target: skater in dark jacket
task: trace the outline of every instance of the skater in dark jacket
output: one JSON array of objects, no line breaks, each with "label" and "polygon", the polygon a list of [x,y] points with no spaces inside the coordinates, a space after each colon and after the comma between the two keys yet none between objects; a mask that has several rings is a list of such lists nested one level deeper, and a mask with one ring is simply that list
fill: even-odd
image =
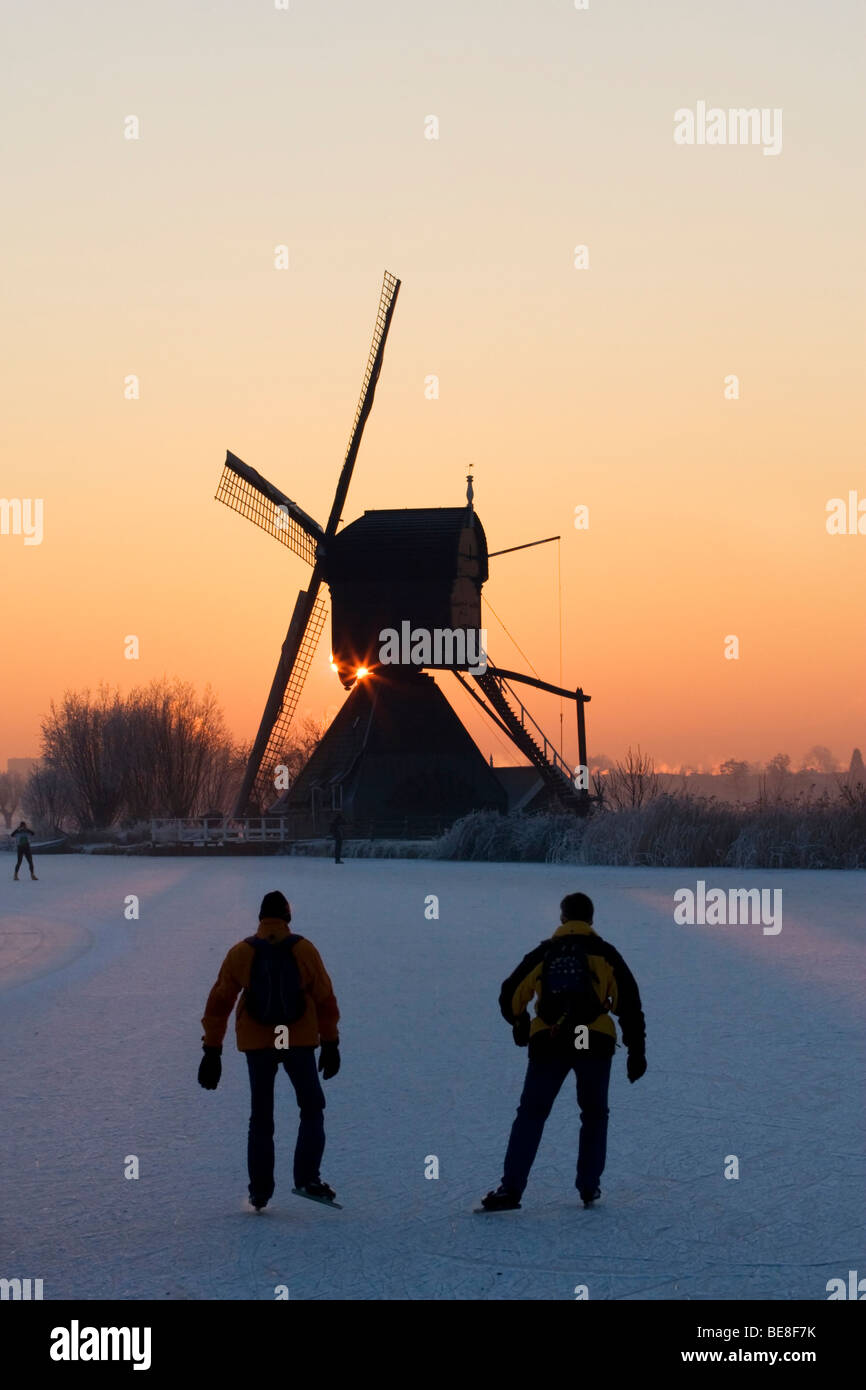
[{"label": "skater in dark jacket", "polygon": [[[481,1200],[484,1211],[518,1209],[549,1113],[568,1073],[574,1070],[581,1117],[576,1186],[586,1208],[601,1196],[599,1182],[605,1165],[608,1118],[608,1091],[611,1063],[616,1045],[616,1029],[608,1014],[618,1015],[627,1054],[627,1076],[632,1083],[645,1074],[645,1023],[637,984],[621,955],[593,931],[593,903],[584,893],[566,895],[561,904],[561,924],[552,936],[530,952],[503,984],[499,1004],[519,1046],[528,1046],[528,1064],[524,1086],[508,1144],[500,1187]],[[534,997],[536,1015],[531,1021],[526,1008]]]},{"label": "skater in dark jacket", "polygon": [[[251,1110],[248,1139],[249,1202],[257,1211],[265,1207],[274,1190],[274,1083],[281,1062],[294,1088],[300,1114],[300,1123],[294,1157],[294,1185],[301,1194],[332,1202],[336,1194],[320,1177],[319,1169],[325,1145],[324,1118],[325,1099],[317,1074],[315,1050],[322,1043],[318,1069],[326,1081],[335,1076],[340,1068],[338,1029],[339,1011],[331,982],[316,948],[307,940],[290,932],[291,907],[281,892],[269,892],[262,901],[256,937],[237,943],[227,954],[207,1001],[203,1020],[203,1055],[198,1074],[199,1085],[209,1090],[216,1089],[221,1075],[221,1051],[228,1020],[239,994],[236,1017],[237,1048],[246,1055],[251,1091]],[[265,969],[273,947],[288,941],[297,971],[290,974],[302,991],[297,1018],[287,1028],[270,1026],[251,1017],[246,1006],[254,960],[259,956],[258,966]]]},{"label": "skater in dark jacket", "polygon": [[334,855],[335,863],[340,864],[343,862],[341,857],[343,840],[343,830],[345,823],[344,819],[341,813],[337,812],[330,825],[330,830],[331,834],[334,838]]},{"label": "skater in dark jacket", "polygon": [[11,834],[17,845],[17,859],[14,874],[14,880],[18,880],[19,872],[22,860],[26,858],[29,867],[32,880],[37,881],[37,877],[35,874],[30,840],[36,832],[22,820],[17,827]]}]

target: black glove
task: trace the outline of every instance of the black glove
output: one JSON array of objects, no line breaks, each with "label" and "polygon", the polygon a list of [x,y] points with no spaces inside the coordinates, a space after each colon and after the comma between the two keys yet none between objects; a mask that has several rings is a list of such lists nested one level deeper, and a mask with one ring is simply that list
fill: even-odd
[{"label": "black glove", "polygon": [[334,1041],[322,1041],[320,1057],[317,1070],[321,1072],[324,1080],[329,1080],[339,1072],[341,1063],[338,1043]]},{"label": "black glove", "polygon": [[221,1075],[221,1046],[204,1046],[203,1050],[204,1054],[201,1061],[198,1072],[198,1082],[204,1089],[213,1090],[217,1088]]},{"label": "black glove", "polygon": [[643,1052],[629,1052],[627,1059],[627,1074],[629,1082],[633,1083],[644,1075],[647,1069],[647,1065],[646,1058]]},{"label": "black glove", "polygon": [[524,1047],[528,1046],[530,1035],[531,1020],[528,1012],[524,1012],[515,1021],[512,1028],[514,1041],[518,1047]]}]

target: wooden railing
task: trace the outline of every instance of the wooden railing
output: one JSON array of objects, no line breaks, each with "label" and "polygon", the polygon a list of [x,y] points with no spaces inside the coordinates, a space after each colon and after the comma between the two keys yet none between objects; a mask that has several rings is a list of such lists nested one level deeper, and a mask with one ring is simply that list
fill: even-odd
[{"label": "wooden railing", "polygon": [[217,819],[216,817],[161,818],[151,820],[151,835],[153,844],[194,844],[259,843],[286,842],[294,838],[291,825],[286,817],[274,816]]},{"label": "wooden railing", "polygon": [[[330,823],[333,811],[314,820],[309,814],[236,818],[224,817],[157,818],[151,820],[151,839],[154,846],[188,845],[193,846],[263,844],[292,844],[299,841],[331,840]],[[344,840],[392,838],[429,839],[441,834],[452,819],[433,816],[417,817],[385,818],[375,822],[345,823],[343,833]]]}]

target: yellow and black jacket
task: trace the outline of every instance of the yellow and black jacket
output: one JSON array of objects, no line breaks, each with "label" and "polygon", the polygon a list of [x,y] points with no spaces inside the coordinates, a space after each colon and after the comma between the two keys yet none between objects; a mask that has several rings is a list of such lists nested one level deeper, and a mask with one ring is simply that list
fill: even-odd
[{"label": "yellow and black jacket", "polygon": [[613,1013],[619,1017],[623,1043],[627,1050],[640,1054],[645,1051],[645,1023],[637,983],[622,957],[611,944],[597,935],[590,924],[579,921],[568,921],[559,926],[553,934],[527,954],[512,974],[503,982],[499,999],[500,1010],[508,1023],[514,1025],[526,1011],[531,1000],[535,998],[536,1015],[530,1023],[530,1043],[538,1041],[550,1027],[538,1014],[544,958],[553,939],[572,934],[593,938],[587,947],[587,963],[595,978],[594,986],[604,1010],[589,1026],[590,1051],[612,1055],[616,1046],[616,1028],[608,1014]]},{"label": "yellow and black jacket", "polygon": [[[242,940],[229,950],[208,998],[202,1022],[204,1030],[203,1040],[204,1046],[218,1046],[222,1044],[230,1014],[239,995],[236,1017],[237,1048],[244,1052],[274,1047],[274,1029],[250,1018],[244,1006],[245,992],[249,985],[254,948]],[[303,1016],[289,1027],[289,1047],[318,1046],[319,1042],[338,1041],[339,1011],[331,982],[316,948],[307,939],[300,939],[293,949],[306,999],[306,1009]],[[290,935],[290,928],[283,919],[265,918],[260,920],[256,935],[274,943]]]}]

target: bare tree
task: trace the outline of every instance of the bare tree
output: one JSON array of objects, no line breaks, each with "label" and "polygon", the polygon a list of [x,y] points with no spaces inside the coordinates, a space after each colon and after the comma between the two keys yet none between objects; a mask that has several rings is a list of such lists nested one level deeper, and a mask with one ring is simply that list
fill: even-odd
[{"label": "bare tree", "polygon": [[208,763],[199,796],[199,814],[216,813],[225,814],[230,810],[238,794],[251,748],[228,743],[215,750]]},{"label": "bare tree", "polygon": [[281,749],[276,763],[287,768],[289,785],[292,785],[321,741],[327,727],[324,721],[308,715],[290,727],[288,739]]},{"label": "bare tree", "polygon": [[659,779],[651,756],[643,755],[639,746],[636,753],[629,747],[624,761],[618,761],[605,780],[607,801],[617,809],[639,807],[659,794]]},{"label": "bare tree", "polygon": [[265,813],[270,805],[291,788],[320,742],[327,728],[327,721],[308,715],[290,725],[286,740],[276,755],[269,770],[271,781],[264,784],[264,793],[257,798],[254,791],[250,794],[250,805],[255,808],[254,813],[260,815]]},{"label": "bare tree", "polygon": [[0,813],[3,817],[7,831],[11,828],[12,817],[21,804],[25,783],[23,778],[18,772],[5,772],[0,774]]},{"label": "bare tree", "polygon": [[37,767],[32,770],[25,786],[22,801],[22,808],[38,830],[46,832],[62,831],[73,814],[74,796],[67,773],[51,767]]},{"label": "bare tree", "polygon": [[768,794],[777,799],[785,797],[789,793],[791,786],[791,757],[786,753],[778,753],[767,762],[765,778],[766,787]]},{"label": "bare tree", "polygon": [[209,687],[200,697],[188,682],[162,679],[129,693],[123,712],[127,731],[124,788],[124,801],[128,817],[139,820],[154,815],[187,817],[212,808],[231,772],[234,753],[217,700]]},{"label": "bare tree", "polygon": [[58,708],[53,704],[43,724],[44,772],[53,774],[33,781],[29,791],[33,814],[74,819],[80,829],[107,828],[120,819],[145,820],[156,815],[187,817],[227,805],[233,782],[241,780],[244,753],[231,742],[217,700],[209,688],[200,696],[188,682],[163,678],[130,692],[125,699],[101,686],[97,696],[67,692]]},{"label": "bare tree", "polygon": [[591,779],[594,799],[599,810],[605,810],[607,803],[607,788],[608,776],[603,775],[601,771],[597,771],[592,773]]},{"label": "bare tree", "polygon": [[89,690],[81,694],[66,691],[58,708],[52,700],[49,714],[42,724],[43,752],[46,768],[66,774],[73,798],[73,813],[81,829],[106,828],[115,821],[123,803],[123,764],[124,760],[123,707],[119,692],[111,693],[106,686],[100,686],[95,698],[91,699]]}]

